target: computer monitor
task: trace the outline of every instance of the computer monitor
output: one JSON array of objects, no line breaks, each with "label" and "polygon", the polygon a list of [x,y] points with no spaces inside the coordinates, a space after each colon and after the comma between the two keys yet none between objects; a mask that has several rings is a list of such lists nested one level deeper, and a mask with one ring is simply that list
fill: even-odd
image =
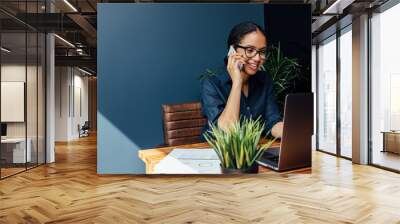
[{"label": "computer monitor", "polygon": [[1,136],[3,137],[7,136],[7,124],[5,123],[1,123]]}]

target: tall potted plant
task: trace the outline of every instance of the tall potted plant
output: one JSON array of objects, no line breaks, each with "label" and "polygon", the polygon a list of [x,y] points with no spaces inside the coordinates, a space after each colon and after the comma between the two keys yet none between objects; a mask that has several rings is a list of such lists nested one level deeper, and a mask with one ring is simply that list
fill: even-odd
[{"label": "tall potted plant", "polygon": [[292,58],[285,56],[285,55],[281,48],[280,43],[276,45],[272,44],[269,47],[266,60],[262,68],[272,78],[277,102],[282,109],[284,104],[286,95],[291,92],[295,91],[298,87],[297,84],[304,85],[304,83],[308,83],[308,77],[302,75],[302,67],[299,62],[297,58]]},{"label": "tall potted plant", "polygon": [[208,143],[212,146],[219,158],[222,173],[258,173],[258,165],[256,162],[261,156],[264,150],[270,147],[275,140],[276,139],[270,140],[264,144],[259,144],[264,128],[264,124],[259,119],[255,120],[245,118],[240,121],[232,125],[228,130],[224,130],[211,123],[210,124],[210,131],[204,134],[204,136]]}]

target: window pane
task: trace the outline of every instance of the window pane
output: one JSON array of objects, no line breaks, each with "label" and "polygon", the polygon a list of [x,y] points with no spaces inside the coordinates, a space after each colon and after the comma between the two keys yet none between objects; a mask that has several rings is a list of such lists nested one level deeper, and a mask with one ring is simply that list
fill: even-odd
[{"label": "window pane", "polygon": [[37,86],[38,66],[37,68],[38,58],[37,56],[38,52],[37,46],[38,44],[38,36],[36,32],[32,32],[28,31],[27,36],[27,44],[28,52],[27,59],[27,76],[26,85],[27,97],[26,101],[27,107],[26,106],[27,118],[27,141],[31,152],[30,155],[30,160],[27,164],[28,168],[36,166],[38,162],[37,137],[38,128],[37,125],[37,95],[38,91]]},{"label": "window pane", "polygon": [[26,84],[26,34],[25,32],[18,32],[12,33],[1,33],[1,47],[8,50],[1,50],[1,107],[1,119],[2,127],[1,154],[0,163],[2,168],[1,172],[2,178],[25,170],[26,162],[30,162],[31,156],[30,144],[26,140],[25,98]]},{"label": "window pane", "polygon": [[318,120],[318,148],[327,152],[336,153],[336,41],[334,36],[332,40],[326,43],[319,46],[318,51]]},{"label": "window pane", "polygon": [[45,80],[46,82],[45,75],[45,64],[46,56],[45,47],[46,41],[44,33],[39,33],[38,58],[39,59],[38,66],[38,123],[38,164],[42,164],[45,163]]},{"label": "window pane", "polygon": [[[3,12],[0,12],[0,34],[1,56],[0,60],[1,72],[1,124],[2,140],[0,146],[0,179],[35,166],[39,163],[43,163],[45,159],[44,141],[45,137],[45,70],[44,68],[46,55],[45,52],[45,35]],[[5,7],[11,10],[18,17],[23,18],[25,13],[44,13],[45,0],[36,1],[0,1],[0,7]],[[33,22],[37,22],[35,16],[27,18]]]},{"label": "window pane", "polygon": [[352,34],[351,30],[341,35],[340,40],[340,110],[341,132],[340,143],[341,155],[347,157],[352,158]]},{"label": "window pane", "polygon": [[[400,170],[400,133],[397,132],[400,130],[400,102],[399,98],[400,94],[400,66],[398,54],[400,51],[400,32],[398,32],[398,23],[400,20],[400,5],[397,5],[392,8],[380,14],[375,14],[371,20],[372,30],[372,70],[371,79],[372,97],[371,101],[372,135],[372,163],[398,170]],[[389,132],[385,134],[381,132]]]}]

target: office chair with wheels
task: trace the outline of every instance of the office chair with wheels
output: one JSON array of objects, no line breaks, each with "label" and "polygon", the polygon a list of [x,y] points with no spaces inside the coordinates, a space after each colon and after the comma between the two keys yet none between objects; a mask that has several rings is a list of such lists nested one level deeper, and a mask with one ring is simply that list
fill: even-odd
[{"label": "office chair with wheels", "polygon": [[83,137],[87,137],[89,134],[90,124],[89,126],[89,121],[85,121],[84,125],[80,126],[78,123],[78,128],[79,138]]}]

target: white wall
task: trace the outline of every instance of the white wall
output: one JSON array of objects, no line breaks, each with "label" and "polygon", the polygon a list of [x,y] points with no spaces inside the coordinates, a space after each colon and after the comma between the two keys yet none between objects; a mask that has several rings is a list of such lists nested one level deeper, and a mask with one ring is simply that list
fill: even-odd
[{"label": "white wall", "polygon": [[69,111],[68,112],[69,105],[68,101],[69,99],[68,93],[70,91],[68,90],[70,82],[69,69],[66,67],[56,67],[55,70],[55,141],[64,141],[68,140],[68,121]]},{"label": "white wall", "polygon": [[[36,86],[36,80],[32,76],[36,76],[36,66],[29,66],[25,67],[25,65],[15,64],[6,64],[1,66],[1,82],[11,82],[15,81],[20,82],[25,82],[26,75],[28,76],[29,86]],[[27,88],[27,104],[28,128],[28,137],[30,137],[29,134],[34,132],[36,129],[36,121],[37,117],[36,113],[32,113],[32,111],[36,111],[37,104],[36,100],[36,88]],[[7,137],[25,137],[25,130],[26,122],[7,122]],[[6,108],[1,108],[2,110],[6,110]]]},{"label": "white wall", "polygon": [[72,67],[56,67],[55,100],[55,139],[57,141],[70,141],[79,137],[78,128],[78,124],[83,125],[88,119],[88,77],[77,69]]},{"label": "white wall", "polygon": [[88,77],[86,76],[82,76],[82,73],[79,72],[77,76],[76,71],[78,70],[75,70],[74,81],[73,86],[74,84],[74,97],[73,95],[74,101],[74,108],[71,110],[73,111],[72,128],[71,133],[74,138],[77,138],[79,134],[78,131],[78,127],[77,129],[78,124],[83,125],[85,121],[88,121]]},{"label": "white wall", "polygon": [[[26,85],[26,105],[22,109],[27,116],[25,121],[21,122],[6,122],[7,126],[7,138],[23,138],[27,136],[31,143],[30,147],[32,152],[32,161],[36,163],[36,158],[39,158],[39,164],[44,162],[44,150],[45,141],[44,137],[45,133],[44,128],[45,123],[44,112],[44,91],[45,93],[44,84],[44,76],[41,66],[35,66],[16,63],[10,63],[1,65],[1,82],[24,82]],[[10,108],[0,108],[4,111]],[[38,157],[36,153],[40,153]],[[7,97],[6,95],[1,97]]]},{"label": "white wall", "polygon": [[[26,68],[24,63],[24,65],[14,64],[9,64],[7,65],[2,65],[1,68],[1,80],[4,81],[18,81],[25,82]],[[25,137],[25,122],[9,122],[11,123],[7,123],[7,137]],[[2,108],[0,109],[4,110],[7,108]],[[27,70],[30,70],[29,66]]]}]

